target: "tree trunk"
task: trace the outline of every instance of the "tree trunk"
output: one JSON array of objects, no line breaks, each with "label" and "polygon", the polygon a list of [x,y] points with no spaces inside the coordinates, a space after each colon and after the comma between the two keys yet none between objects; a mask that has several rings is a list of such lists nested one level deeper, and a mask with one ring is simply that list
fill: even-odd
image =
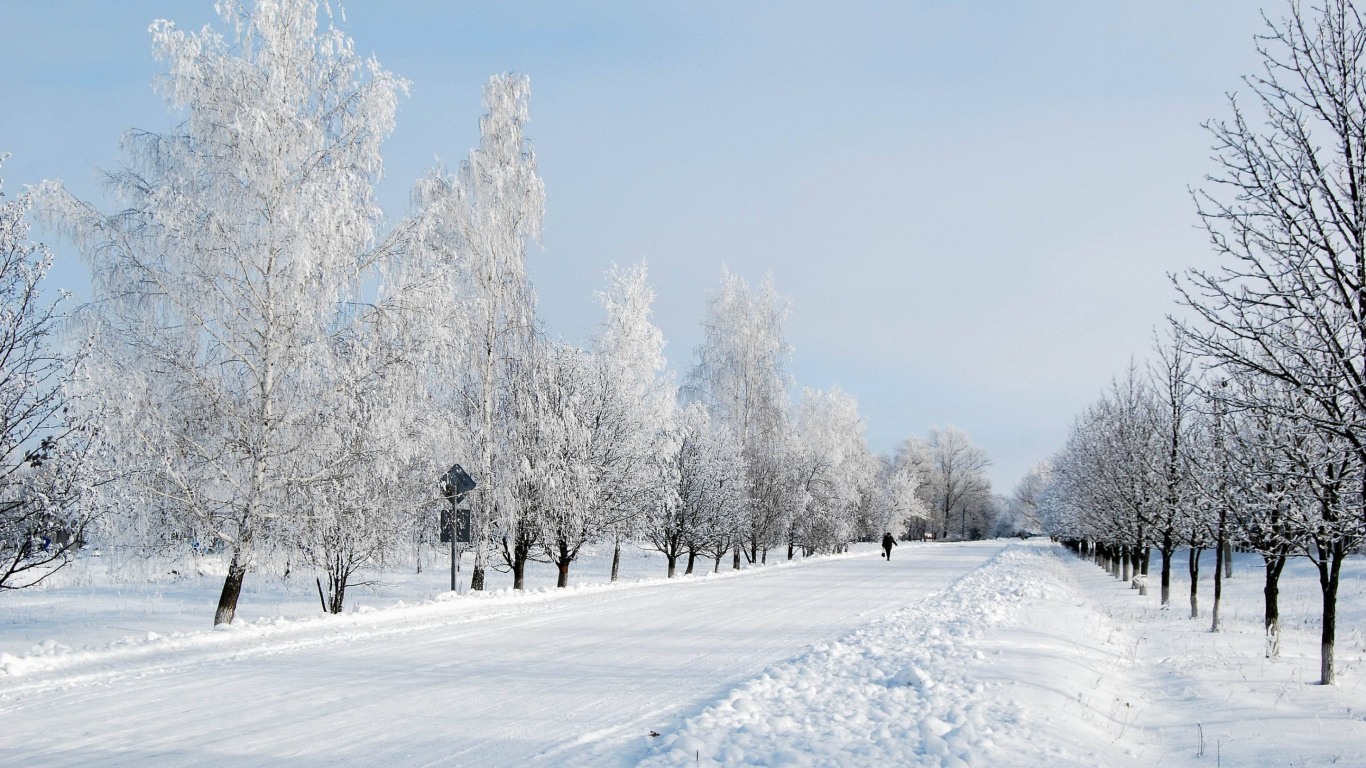
[{"label": "tree trunk", "polygon": [[787,546],[787,560],[790,561],[794,558],[795,550],[795,544],[790,539]]},{"label": "tree trunk", "polygon": [[1215,551],[1216,557],[1214,572],[1213,600],[1211,626],[1210,632],[1219,632],[1221,628],[1220,623],[1220,610],[1221,604],[1223,571],[1226,543],[1222,541],[1224,534],[1222,520],[1219,531],[1220,541],[1216,543]]},{"label": "tree trunk", "polygon": [[516,590],[524,590],[524,584],[526,557],[519,552],[514,552],[514,561],[511,567],[513,578],[513,588]]},{"label": "tree trunk", "polygon": [[1138,558],[1135,568],[1137,576],[1141,576],[1139,590],[1140,596],[1147,596],[1148,592],[1148,587],[1147,583],[1150,557],[1150,547],[1144,546],[1139,549]]},{"label": "tree trunk", "polygon": [[667,563],[667,578],[674,578],[676,573],[677,555],[669,554],[671,555],[666,555]]},{"label": "tree trunk", "polygon": [[243,559],[240,546],[235,546],[232,557],[222,590],[213,625],[229,624],[233,621],[237,604],[241,591],[246,569]]},{"label": "tree trunk", "polygon": [[1315,542],[1319,556],[1316,563],[1318,569],[1322,595],[1321,680],[1321,685],[1333,685],[1335,681],[1335,652],[1336,602],[1339,585],[1340,567],[1346,553],[1341,541],[1336,541],[1326,547],[1321,542]]},{"label": "tree trunk", "polygon": [[1233,552],[1231,542],[1226,542],[1225,545],[1224,568],[1224,577],[1232,579],[1234,575],[1233,564],[1233,560],[1232,556]]},{"label": "tree trunk", "polygon": [[563,588],[567,587],[568,581],[570,561],[564,560],[557,563],[558,571],[557,588]]},{"label": "tree trunk", "polygon": [[1132,586],[1132,577],[1131,570],[1132,552],[1131,548],[1126,546],[1120,549],[1119,554],[1121,572],[1120,579]]},{"label": "tree trunk", "polygon": [[733,570],[741,570],[741,551],[740,547],[737,543],[733,550]]},{"label": "tree trunk", "polygon": [[618,537],[615,542],[611,571],[610,581],[614,582],[618,580],[621,551],[620,540]]},{"label": "tree trunk", "polygon": [[693,550],[689,550],[685,574],[686,575],[693,574],[695,562],[697,556],[697,552]]},{"label": "tree trunk", "polygon": [[1172,537],[1170,532],[1164,534],[1163,547],[1160,553],[1161,557],[1161,606],[1169,606],[1170,598],[1171,576],[1171,566],[1174,553]]},{"label": "tree trunk", "polygon": [[1288,559],[1286,555],[1269,556],[1264,554],[1266,569],[1264,591],[1264,603],[1265,607],[1264,624],[1266,635],[1265,657],[1274,658],[1279,656],[1280,627],[1278,602],[1279,588],[1279,578]]},{"label": "tree trunk", "polygon": [[482,564],[477,561],[473,568],[470,588],[473,591],[482,591],[485,586],[485,570]]},{"label": "tree trunk", "polygon": [[1188,569],[1190,577],[1190,597],[1191,619],[1199,618],[1198,593],[1199,562],[1200,556],[1200,548],[1192,547],[1188,551]]},{"label": "tree trunk", "polygon": [[341,614],[344,609],[344,598],[346,583],[346,577],[338,574],[329,574],[330,600],[329,602],[328,611],[333,614]]},{"label": "tree trunk", "polygon": [[761,551],[761,564],[766,565],[767,547],[763,547]]}]

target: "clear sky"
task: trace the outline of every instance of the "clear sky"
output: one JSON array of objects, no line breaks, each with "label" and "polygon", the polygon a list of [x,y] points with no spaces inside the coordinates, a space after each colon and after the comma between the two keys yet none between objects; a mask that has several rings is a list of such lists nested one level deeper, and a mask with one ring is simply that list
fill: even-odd
[{"label": "clear sky", "polygon": [[[1059,2],[408,2],[349,0],[344,26],[359,48],[414,83],[388,147],[381,201],[395,218],[405,210],[410,184],[437,157],[454,166],[476,141],[480,85],[491,73],[514,70],[532,77],[531,133],[548,193],[544,247],[529,258],[550,333],[586,341],[599,314],[592,296],[609,264],[649,260],[672,367],[690,364],[704,301],[723,263],[756,283],[769,271],[794,304],[788,331],[798,386],[839,386],[858,397],[874,450],[891,451],[903,436],[950,423],[965,429],[993,455],[996,490],[1007,493],[1027,467],[1059,448],[1073,417],[1131,359],[1146,356],[1153,330],[1175,306],[1166,274],[1208,258],[1188,192],[1212,167],[1202,121],[1227,114],[1225,98],[1257,64],[1252,36],[1262,29],[1256,1],[1122,0]],[[149,22],[164,17],[192,30],[217,19],[210,0],[0,0],[0,151],[13,154],[1,172],[10,192],[45,178],[61,178],[81,196],[99,196],[94,171],[117,164],[119,135],[127,128],[165,129],[170,121],[152,87]],[[65,248],[59,252],[53,280],[81,294],[86,277]],[[1280,0],[1266,0],[1270,15],[1281,15]]]}]

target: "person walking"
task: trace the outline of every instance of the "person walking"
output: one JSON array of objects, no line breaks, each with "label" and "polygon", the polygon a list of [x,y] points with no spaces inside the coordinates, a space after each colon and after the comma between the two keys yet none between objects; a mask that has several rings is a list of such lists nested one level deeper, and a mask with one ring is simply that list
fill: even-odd
[{"label": "person walking", "polygon": [[886,532],[882,540],[882,547],[884,551],[884,558],[889,561],[892,549],[897,543],[895,538],[891,532]]}]

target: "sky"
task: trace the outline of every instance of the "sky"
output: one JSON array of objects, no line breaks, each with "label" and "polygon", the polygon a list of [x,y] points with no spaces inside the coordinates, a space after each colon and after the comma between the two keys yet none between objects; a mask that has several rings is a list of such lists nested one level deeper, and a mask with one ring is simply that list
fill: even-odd
[{"label": "sky", "polygon": [[[465,2],[349,0],[335,17],[364,53],[413,83],[388,144],[379,200],[393,219],[405,213],[412,182],[439,159],[453,168],[477,142],[480,86],[492,73],[516,71],[531,77],[531,137],[547,192],[543,244],[528,256],[544,323],[553,336],[586,343],[601,315],[594,295],[610,265],[648,261],[671,367],[685,372],[701,339],[700,318],[723,264],[756,284],[769,273],[793,304],[787,331],[796,388],[838,386],[858,399],[872,449],[890,453],[904,437],[951,424],[966,430],[994,459],[989,474],[998,492],[1008,492],[1029,466],[1058,450],[1075,415],[1130,363],[1148,357],[1154,333],[1177,308],[1168,275],[1210,259],[1190,195],[1214,169],[1205,121],[1228,115],[1227,98],[1258,65],[1253,36],[1264,29],[1255,3],[1175,0],[1084,2]],[[11,155],[0,172],[10,193],[47,178],[61,178],[77,195],[106,203],[96,175],[119,164],[119,137],[128,127],[163,131],[173,124],[151,83],[158,71],[146,27],[160,17],[192,30],[218,21],[211,0],[0,0],[0,151]],[[89,281],[68,245],[47,237],[58,257],[50,281],[81,296]],[[1269,16],[1282,15],[1280,0],[1266,0]]]}]

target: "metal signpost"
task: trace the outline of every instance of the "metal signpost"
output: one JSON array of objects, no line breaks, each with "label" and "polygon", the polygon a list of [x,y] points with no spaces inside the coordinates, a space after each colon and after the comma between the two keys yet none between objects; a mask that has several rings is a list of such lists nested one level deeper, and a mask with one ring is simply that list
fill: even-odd
[{"label": "metal signpost", "polygon": [[476,488],[477,484],[459,464],[454,464],[441,479],[439,484],[441,493],[451,503],[451,510],[442,510],[440,520],[440,543],[450,543],[451,553],[451,591],[457,591],[459,580],[459,562],[462,550],[459,545],[472,543],[471,510],[458,508],[468,493]]}]

